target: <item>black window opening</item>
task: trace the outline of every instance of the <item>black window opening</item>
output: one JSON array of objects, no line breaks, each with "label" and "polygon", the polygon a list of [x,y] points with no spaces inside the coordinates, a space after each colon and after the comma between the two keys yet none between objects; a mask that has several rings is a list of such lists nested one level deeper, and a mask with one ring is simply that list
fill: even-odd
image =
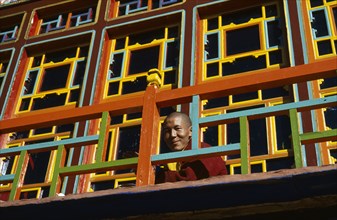
[{"label": "black window opening", "polygon": [[40,91],[47,91],[57,89],[65,88],[68,78],[70,68],[70,64],[67,65],[45,69],[44,72],[43,79],[40,87]]},{"label": "black window opening", "polygon": [[226,51],[227,55],[234,55],[240,53],[248,52],[258,50],[261,48],[260,41],[259,25],[255,25],[249,27],[237,29],[229,31],[226,31]]},{"label": "black window opening", "polygon": [[159,56],[160,47],[158,46],[154,46],[156,47],[152,47],[133,51],[131,51],[130,56],[130,62],[129,71],[128,75],[131,75],[143,72],[147,72],[151,69],[156,68],[158,68]]}]

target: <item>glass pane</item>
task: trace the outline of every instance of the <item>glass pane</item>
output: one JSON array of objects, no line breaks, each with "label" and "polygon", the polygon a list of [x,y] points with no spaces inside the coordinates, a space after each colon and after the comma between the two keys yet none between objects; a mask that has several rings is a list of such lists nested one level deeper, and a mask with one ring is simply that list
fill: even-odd
[{"label": "glass pane", "polygon": [[228,25],[232,23],[237,24],[245,23],[252,19],[253,18],[258,18],[262,17],[262,11],[260,6],[246,10],[243,10],[237,13],[230,14],[224,15],[222,17],[222,24],[223,26]]},{"label": "glass pane", "polygon": [[277,51],[273,51],[269,52],[269,61],[270,65],[279,64],[281,64],[283,61],[282,55],[282,51],[280,50],[275,50]]},{"label": "glass pane", "polygon": [[277,5],[269,5],[265,7],[266,13],[266,17],[270,17],[277,16],[278,12],[277,14]]},{"label": "glass pane", "polygon": [[38,74],[38,70],[33,70],[35,71],[30,71],[28,77],[25,81],[24,86],[24,94],[32,94],[35,86],[36,79]]},{"label": "glass pane", "polygon": [[147,83],[146,76],[141,76],[143,77],[137,77],[135,80],[131,81],[123,82],[122,93],[123,94],[127,94],[135,92],[144,91],[145,91],[146,87],[147,87]]},{"label": "glass pane", "polygon": [[258,92],[249,92],[251,93],[238,94],[231,96],[233,97],[233,101],[234,103],[236,102],[240,102],[254,99],[258,99]]},{"label": "glass pane", "polygon": [[151,69],[154,68],[158,68],[159,54],[160,47],[158,46],[154,46],[156,47],[151,47],[139,50],[131,51],[130,56],[129,75],[145,72],[147,72]]},{"label": "glass pane", "polygon": [[273,21],[271,21],[267,23],[268,35],[268,41],[269,45],[267,46],[271,47],[276,46],[280,46],[281,44],[282,31],[281,30],[279,26],[279,21],[277,20]]},{"label": "glass pane", "polygon": [[235,61],[231,63],[232,62],[223,63],[222,66],[222,75],[224,76],[242,72],[250,71],[260,69],[266,68],[266,59],[264,55],[257,58],[256,58],[253,56],[246,57],[240,58],[235,59]]},{"label": "glass pane", "polygon": [[45,182],[45,177],[48,166],[50,155],[50,151],[46,151],[48,152],[32,153],[29,156],[29,158],[28,165],[24,179],[24,184],[41,183]]},{"label": "glass pane", "polygon": [[76,52],[77,50],[76,48],[72,48],[70,49],[59,51],[48,53],[45,55],[45,59],[44,63],[54,62],[55,63],[63,61],[67,58],[71,58],[76,56]]},{"label": "glass pane", "polygon": [[218,126],[214,126],[210,127],[206,128],[206,129],[203,133],[203,138],[204,142],[205,142],[211,145],[212,146],[218,146],[219,144],[219,137],[218,139],[219,131]]},{"label": "glass pane", "polygon": [[164,29],[158,29],[160,30],[155,30],[150,32],[142,33],[138,34],[130,35],[129,40],[129,45],[133,45],[138,43],[139,44],[144,44],[152,42],[155,39],[162,39],[166,36],[165,35]]},{"label": "glass pane", "polygon": [[332,53],[332,49],[330,40],[323,40],[325,41],[321,41],[317,42],[318,49],[319,55],[331,54]]},{"label": "glass pane", "polygon": [[315,36],[316,38],[324,36],[328,36],[329,34],[329,32],[326,19],[325,10],[320,10],[312,12],[313,19],[311,23],[312,23],[312,27],[314,30]]},{"label": "glass pane", "polygon": [[226,32],[226,47],[227,55],[232,55],[240,53],[252,51],[261,49],[260,48],[260,40],[259,27],[258,25],[254,25],[254,26],[243,28],[238,29]]},{"label": "glass pane", "polygon": [[290,120],[288,116],[282,115],[284,116],[275,116],[276,126],[277,144],[277,148],[278,150],[291,149],[291,133]]},{"label": "glass pane", "polygon": [[266,123],[265,119],[256,119],[258,120],[253,120],[249,121],[249,128],[250,150],[250,154],[251,156],[264,155],[268,154],[267,138],[266,127]]},{"label": "glass pane", "polygon": [[211,64],[207,64],[207,76],[205,77],[209,78],[207,77],[218,76],[219,74],[219,64],[217,63],[209,63]]},{"label": "glass pane", "polygon": [[333,107],[328,107],[324,113],[326,126],[332,129],[336,129],[337,127],[337,106]]},{"label": "glass pane", "polygon": [[310,3],[311,7],[315,7],[318,6],[323,5],[323,0],[310,0]]},{"label": "glass pane", "polygon": [[208,19],[207,22],[207,30],[213,30],[218,28],[218,17],[214,17],[216,18]]},{"label": "glass pane", "polygon": [[324,89],[332,87],[337,86],[337,77],[333,77],[331,78],[327,78],[323,80],[322,84],[320,84],[320,89]]},{"label": "glass pane", "polygon": [[119,130],[118,142],[116,159],[120,159],[134,157],[136,156],[135,152],[139,152],[140,131],[140,125],[136,125],[138,126],[133,126],[121,128]]},{"label": "glass pane", "polygon": [[65,88],[66,86],[67,81],[70,67],[70,64],[62,66],[46,69],[45,69],[43,77],[41,86],[40,87],[40,91],[47,91],[56,89]]},{"label": "glass pane", "polygon": [[117,54],[113,54],[111,62],[109,69],[109,79],[114,79],[112,78],[120,77],[122,73],[123,59],[124,55],[123,53],[119,53]]},{"label": "glass pane", "polygon": [[178,65],[177,66],[179,59],[179,43],[176,41],[172,42],[167,43],[166,60],[165,67],[177,67]]},{"label": "glass pane", "polygon": [[216,33],[212,34],[206,35],[206,43],[205,48],[206,56],[206,60],[214,59],[219,57],[219,46],[218,37],[218,33]]},{"label": "glass pane", "polygon": [[32,105],[32,110],[36,110],[48,108],[50,107],[63,106],[65,103],[67,95],[66,93],[58,95],[59,94],[52,93],[54,94],[49,94],[47,95],[43,98],[35,98]]}]

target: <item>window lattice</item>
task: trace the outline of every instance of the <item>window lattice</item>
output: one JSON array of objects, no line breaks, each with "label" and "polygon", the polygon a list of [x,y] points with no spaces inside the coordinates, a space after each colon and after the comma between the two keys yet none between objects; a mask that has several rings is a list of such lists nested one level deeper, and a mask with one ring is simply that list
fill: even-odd
[{"label": "window lattice", "polygon": [[308,5],[308,9],[311,27],[311,29],[314,45],[315,57],[323,57],[331,55],[337,55],[337,2],[329,0],[319,1],[309,0],[311,1],[307,1]]},{"label": "window lattice", "polygon": [[107,83],[105,97],[127,94],[146,90],[147,85],[146,78],[147,74],[150,69],[157,69],[163,73],[162,77],[164,86],[165,87],[171,86],[176,87],[177,83],[177,72],[179,57],[179,32],[178,27],[167,27],[153,31],[137,34],[129,35],[129,36],[112,40],[112,52],[110,58],[110,64],[107,73]]},{"label": "window lattice", "polygon": [[278,68],[286,64],[285,39],[283,32],[283,25],[279,4],[274,4],[258,6],[233,13],[226,13],[219,16],[204,20],[204,63],[203,80],[221,77],[248,71],[275,67]]},{"label": "window lattice", "polygon": [[144,11],[152,10],[155,9],[160,8],[174,4],[180,2],[182,2],[182,0],[150,0],[146,1],[142,0],[119,0],[121,1],[116,1],[118,6],[118,16],[121,16],[128,15]]},{"label": "window lattice", "polygon": [[76,104],[79,98],[81,90],[81,86],[86,67],[86,58],[88,51],[88,47],[79,47],[55,52],[52,52],[30,58],[29,67],[27,71],[18,106],[17,112],[21,113],[53,107]]}]

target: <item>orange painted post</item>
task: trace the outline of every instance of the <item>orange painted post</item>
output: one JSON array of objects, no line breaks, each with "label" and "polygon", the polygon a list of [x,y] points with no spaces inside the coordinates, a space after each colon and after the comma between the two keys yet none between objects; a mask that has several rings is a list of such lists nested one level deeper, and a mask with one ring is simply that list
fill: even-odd
[{"label": "orange painted post", "polygon": [[157,150],[158,141],[159,133],[159,120],[160,116],[159,114],[159,110],[156,104],[156,97],[157,89],[161,84],[161,73],[157,70],[150,70],[148,74],[147,80],[149,83],[144,95],[144,100],[142,116],[142,123],[140,141],[139,153],[139,157],[137,171],[137,175],[136,186],[150,185],[155,183],[155,174],[153,165],[151,163],[151,155],[155,154]]}]

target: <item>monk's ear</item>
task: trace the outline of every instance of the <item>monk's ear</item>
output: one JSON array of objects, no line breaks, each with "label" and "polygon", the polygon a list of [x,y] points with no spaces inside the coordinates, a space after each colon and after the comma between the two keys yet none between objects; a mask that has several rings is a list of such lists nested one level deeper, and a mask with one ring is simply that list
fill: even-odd
[{"label": "monk's ear", "polygon": [[192,134],[192,126],[190,126],[189,129],[189,135],[191,138]]}]

